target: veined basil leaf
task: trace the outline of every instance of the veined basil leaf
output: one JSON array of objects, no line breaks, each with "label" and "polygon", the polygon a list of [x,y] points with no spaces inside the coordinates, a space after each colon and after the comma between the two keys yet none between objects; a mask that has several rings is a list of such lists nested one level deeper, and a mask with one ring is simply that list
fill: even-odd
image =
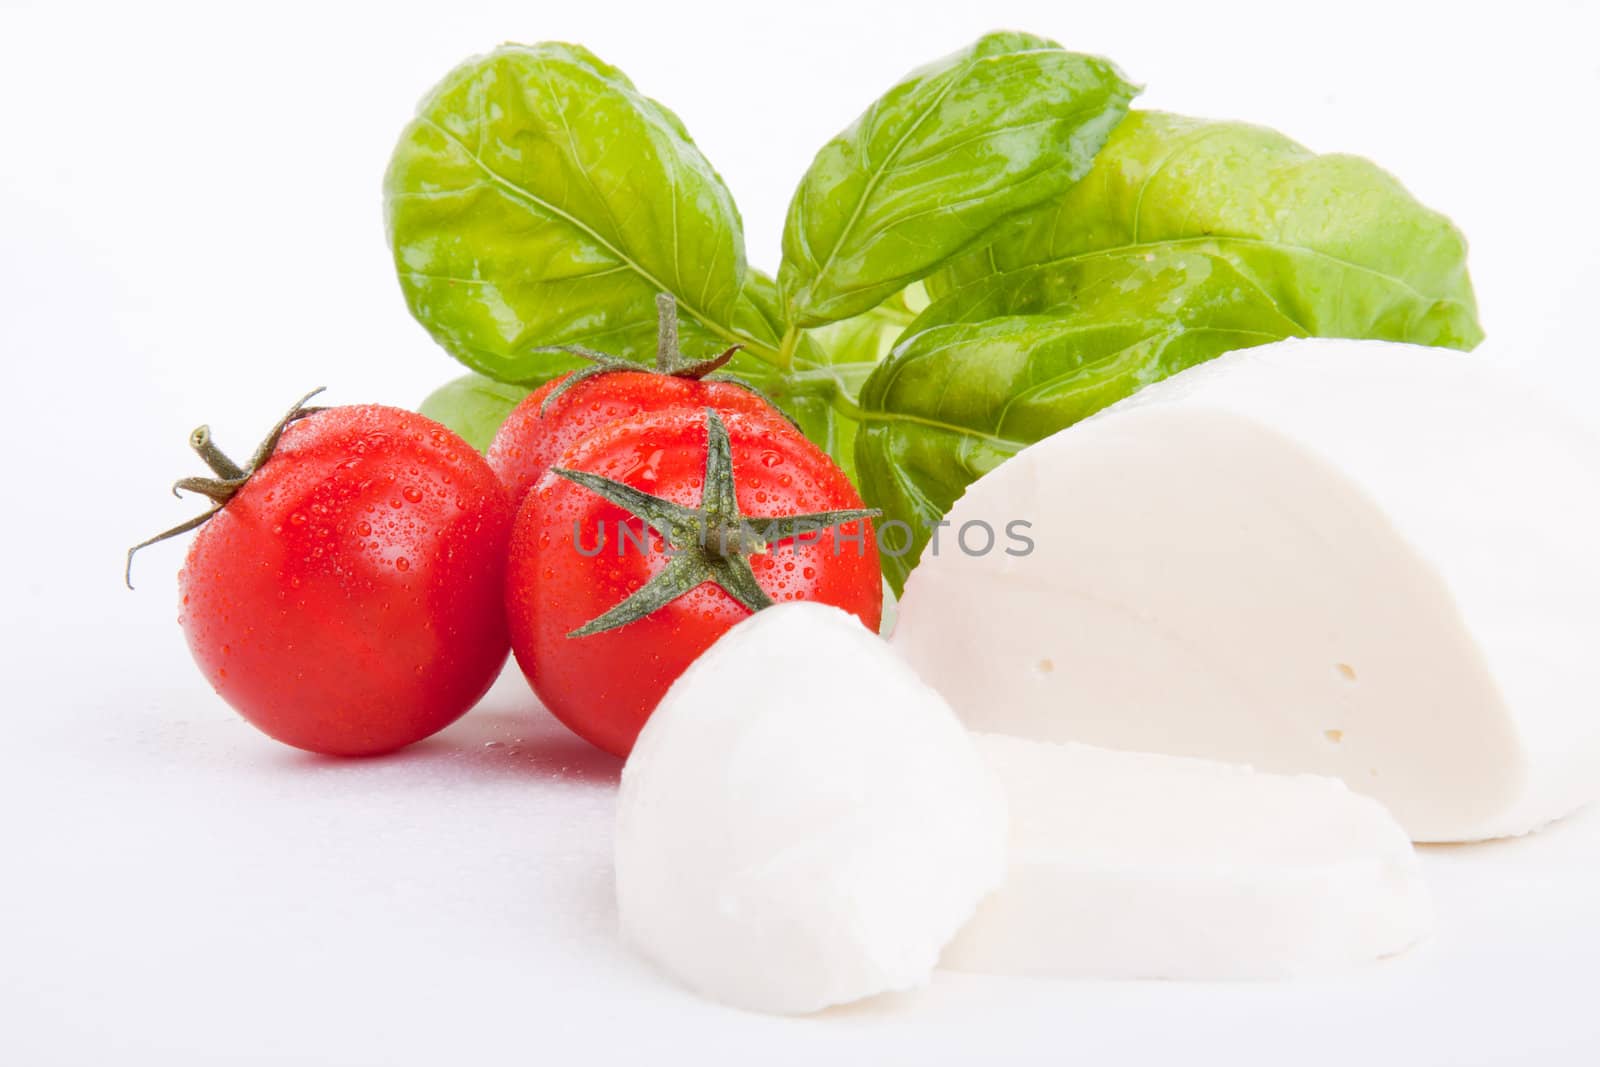
[{"label": "veined basil leaf", "polygon": [[1206,251],[1114,252],[1057,265],[992,276],[935,302],[907,332],[907,337],[868,379],[861,393],[862,418],[857,437],[857,468],[864,499],[911,528],[910,550],[898,556],[884,552],[884,573],[898,593],[929,539],[930,532],[971,482],[1027,446],[1165,377],[1228,351],[1305,333],[1273,299],[1225,257]]},{"label": "veined basil leaf", "polygon": [[1463,236],[1445,217],[1419,204],[1393,176],[1367,160],[1345,155],[1318,156],[1275,131],[1240,123],[1203,121],[1165,113],[1133,111],[1111,136],[1087,177],[1049,205],[1008,221],[986,248],[953,263],[929,282],[938,294],[998,271],[1130,249],[1197,251],[1225,258],[1309,335],[1384,339],[1467,349],[1481,340]]},{"label": "veined basil leaf", "polygon": [[[507,416],[532,390],[532,386],[501,383],[474,373],[451,380],[429,394],[418,408],[419,413],[440,423],[460,435],[479,452],[485,452]],[[564,365],[558,373],[572,368]]]},{"label": "veined basil leaf", "polygon": [[1054,199],[1084,174],[1136,91],[1107,60],[1066,52],[1053,42],[1027,34],[1003,33],[987,35],[970,47],[907,76],[818,153],[791,202],[785,228],[779,280],[789,327],[812,328],[863,313],[974,243],[1004,217]]},{"label": "veined basil leaf", "polygon": [[686,350],[695,355],[737,339],[729,328],[746,274],[742,228],[731,194],[673,113],[637,91],[627,77],[577,45],[549,43],[532,46],[508,45],[459,66],[429,94],[399,140],[384,183],[389,240],[405,298],[413,314],[443,346],[468,366],[500,381],[526,381],[539,377],[551,358],[538,347],[576,342],[615,354],[648,358],[654,352],[657,292],[672,292],[685,316],[681,331]]},{"label": "veined basil leaf", "polygon": [[1133,111],[1105,144],[1088,176],[1046,207],[1023,213],[996,228],[987,247],[952,262],[927,282],[939,297],[862,389],[858,463],[864,497],[913,528],[913,552],[884,564],[897,589],[922,550],[931,528],[972,481],[1025,446],[1077,422],[1146,385],[1224,352],[1291,336],[1341,336],[1470,348],[1481,338],[1462,236],[1447,219],[1416,202],[1395,179],[1365,159],[1314,154],[1269,129]]}]

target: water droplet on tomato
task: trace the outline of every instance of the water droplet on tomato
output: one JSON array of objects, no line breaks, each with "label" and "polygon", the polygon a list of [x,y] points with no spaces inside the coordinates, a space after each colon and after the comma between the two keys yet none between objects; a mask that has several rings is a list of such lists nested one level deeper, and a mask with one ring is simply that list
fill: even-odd
[{"label": "water droplet on tomato", "polygon": [[408,486],[403,490],[402,494],[406,501],[413,503],[417,503],[421,501],[423,497],[422,492],[417,488],[413,486]]},{"label": "water droplet on tomato", "polygon": [[300,512],[295,512],[291,514],[290,519],[291,524],[298,526],[304,524],[307,520],[305,515]]},{"label": "water droplet on tomato", "polygon": [[410,566],[409,560],[405,557],[396,557],[395,564],[396,569],[402,571],[407,571]]},{"label": "water droplet on tomato", "polygon": [[364,537],[369,537],[372,533],[372,527],[370,523],[366,521],[360,521],[357,525],[357,531],[359,536]]},{"label": "water droplet on tomato", "polygon": [[763,466],[770,468],[778,466],[783,462],[782,457],[779,453],[772,451],[766,451],[761,454],[760,461]]}]

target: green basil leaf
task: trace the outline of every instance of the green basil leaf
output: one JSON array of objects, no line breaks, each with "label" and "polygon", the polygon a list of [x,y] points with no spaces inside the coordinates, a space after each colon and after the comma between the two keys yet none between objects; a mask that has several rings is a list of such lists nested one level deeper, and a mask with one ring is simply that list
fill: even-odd
[{"label": "green basil leaf", "polygon": [[477,374],[468,374],[445,383],[424,399],[418,409],[420,414],[442,424],[458,434],[480,452],[486,452],[500,426],[516,405],[533,390],[530,386],[501,383]]},{"label": "green basil leaf", "polygon": [[1240,123],[1203,121],[1165,113],[1133,111],[1112,135],[1088,176],[1049,205],[1009,221],[986,248],[951,265],[929,283],[938,294],[998,271],[1130,249],[1200,251],[1225,258],[1310,335],[1386,339],[1467,349],[1482,339],[1466,263],[1466,241],[1448,219],[1417,202],[1396,179],[1366,159],[1343,155],[1318,156],[1278,132]]},{"label": "green basil leaf", "polygon": [[1054,199],[1083,175],[1136,92],[1109,61],[1067,52],[1051,41],[1025,34],[1003,33],[984,36],[972,46],[909,75],[877,101],[845,131],[822,148],[798,187],[787,215],[779,277],[787,324],[801,328],[815,327],[865,312],[982,238],[1001,218]]},{"label": "green basil leaf", "polygon": [[1293,336],[1342,336],[1470,348],[1481,338],[1462,236],[1447,219],[1418,203],[1394,178],[1368,161],[1346,156],[1318,156],[1269,129],[1133,111],[1106,143],[1088,176],[1048,206],[1015,217],[995,229],[987,247],[954,261],[927,282],[939,299],[909,328],[906,338],[863,388],[857,467],[867,501],[912,526],[912,552],[884,564],[897,589],[938,521],[970,482],[1015,452],[1162,378],[1230,350]]},{"label": "green basil leaf", "polygon": [[911,531],[884,535],[891,548],[908,541],[909,552],[883,554],[884,573],[897,593],[929,539],[930,532],[971,482],[1027,446],[1165,377],[1226,352],[1305,332],[1226,257],[1205,251],[1121,252],[991,277],[933,303],[862,388],[856,465],[864,498]]},{"label": "green basil leaf", "polygon": [[697,356],[737,339],[730,328],[745,274],[742,226],[730,193],[672,112],[637,91],[627,77],[577,45],[548,43],[532,46],[508,45],[458,66],[425,98],[394,151],[385,181],[386,216],[393,257],[408,307],[440,343],[467,366],[500,381],[528,381],[540,376],[552,358],[539,347],[573,343],[643,360],[654,354],[657,292],[673,293],[683,312],[682,336],[686,352]]}]

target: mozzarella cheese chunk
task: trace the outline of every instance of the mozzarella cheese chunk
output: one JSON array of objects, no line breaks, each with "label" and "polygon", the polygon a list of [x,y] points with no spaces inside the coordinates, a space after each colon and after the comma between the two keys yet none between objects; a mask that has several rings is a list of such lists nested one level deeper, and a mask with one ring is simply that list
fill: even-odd
[{"label": "mozzarella cheese chunk", "polygon": [[674,683],[643,729],[622,775],[615,846],[618,903],[624,939],[663,969],[706,996],[750,1010],[797,1014],[927,982],[941,950],[1004,875],[1006,828],[1004,798],[950,708],[853,615],[815,603],[791,603],[767,608],[731,629]]},{"label": "mozzarella cheese chunk", "polygon": [[952,969],[1020,976],[1213,979],[1271,978],[1333,971],[1400,952],[1426,934],[1432,912],[1415,853],[1404,831],[1380,804],[1327,777],[1264,774],[1238,765],[978,734],[979,750],[1005,789],[1011,814],[1009,875],[945,952],[941,965]]},{"label": "mozzarella cheese chunk", "polygon": [[1028,521],[1033,552],[969,557],[952,548],[919,564],[906,586],[894,643],[975,730],[1246,763],[1267,771],[1327,774],[1385,802],[1417,841],[1471,840],[1524,833],[1575,809],[1600,787],[1600,453],[1585,427],[1479,359],[1453,352],[1380,342],[1296,340],[1233,353],[1169,379],[1028,449],[975,482],[949,515],[950,525]]}]

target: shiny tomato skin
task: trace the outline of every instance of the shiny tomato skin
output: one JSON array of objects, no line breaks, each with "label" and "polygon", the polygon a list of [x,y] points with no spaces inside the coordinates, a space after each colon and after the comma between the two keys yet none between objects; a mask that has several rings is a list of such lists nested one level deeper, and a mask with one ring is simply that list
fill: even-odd
[{"label": "shiny tomato skin", "polygon": [[552,463],[581,438],[604,424],[646,412],[681,406],[716,409],[721,412],[774,413],[768,401],[735,382],[684,379],[647,371],[616,371],[595,375],[568,388],[542,411],[546,397],[570,375],[564,375],[542,385],[522,401],[505,420],[487,452],[488,462],[509,492],[514,505],[519,504]]},{"label": "shiny tomato skin", "polygon": [[356,756],[390,752],[439,731],[471,708],[492,683],[509,653],[502,598],[505,551],[514,514],[502,487],[482,458],[462,438],[420,415],[379,405],[330,408],[290,424],[269,459],[195,537],[180,576],[180,620],[195,660],[220,696],[252,724],[283,743],[322,754]]},{"label": "shiny tomato skin", "polygon": [[[644,618],[612,631],[575,638],[566,635],[623,600],[667,564],[658,538],[651,536],[652,551],[640,552],[631,541],[619,557],[615,535],[619,520],[643,535],[646,526],[588,490],[548,473],[521,503],[513,532],[506,581],[507,613],[516,659],[544,705],[573,731],[608,752],[624,758],[667,687],[724,632],[751,613],[717,585],[706,583]],[[847,476],[823,453],[775,414],[726,414],[740,511],[754,519],[863,506]],[[705,411],[680,409],[620,419],[588,434],[560,459],[563,467],[599,474],[684,505],[699,506],[706,458],[707,420]],[[774,601],[805,599],[831,604],[853,613],[875,633],[881,622],[882,588],[878,553],[870,520],[840,526],[839,534],[862,533],[860,549],[845,540],[834,553],[835,531],[827,531],[809,546],[784,541],[750,560],[758,582]],[[586,558],[573,545],[575,522],[587,551],[596,547],[594,531],[603,525],[608,539],[602,552]]]}]

